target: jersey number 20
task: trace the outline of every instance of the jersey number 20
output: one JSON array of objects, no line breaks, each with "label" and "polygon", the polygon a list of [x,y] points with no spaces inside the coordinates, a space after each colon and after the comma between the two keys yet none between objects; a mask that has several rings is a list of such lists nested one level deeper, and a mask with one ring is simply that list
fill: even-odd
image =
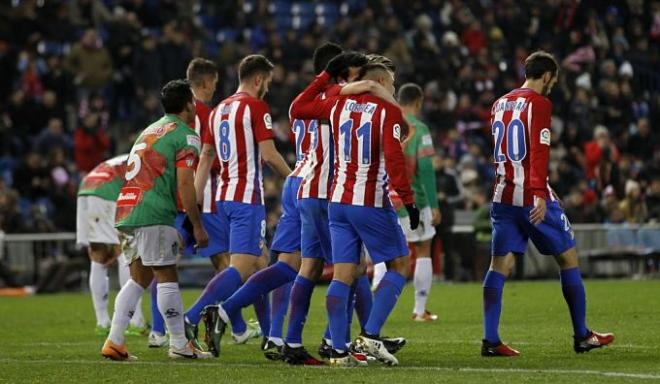
[{"label": "jersey number 20", "polygon": [[[513,162],[521,162],[526,156],[527,152],[525,137],[525,128],[523,122],[518,119],[513,119],[506,128],[506,138],[504,137],[505,129],[504,123],[501,121],[495,121],[492,126],[492,133],[494,137],[495,146],[493,155],[495,163],[501,163],[506,161],[507,157]],[[502,143],[505,138],[506,140],[507,153],[506,157],[502,150]]]}]

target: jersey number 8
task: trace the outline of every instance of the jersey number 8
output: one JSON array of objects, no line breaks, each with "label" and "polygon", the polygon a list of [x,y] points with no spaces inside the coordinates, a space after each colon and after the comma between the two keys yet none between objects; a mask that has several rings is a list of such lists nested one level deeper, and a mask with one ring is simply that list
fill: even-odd
[{"label": "jersey number 8", "polygon": [[221,120],[219,127],[219,151],[220,159],[225,162],[229,160],[231,155],[230,130],[230,123],[226,120]]}]

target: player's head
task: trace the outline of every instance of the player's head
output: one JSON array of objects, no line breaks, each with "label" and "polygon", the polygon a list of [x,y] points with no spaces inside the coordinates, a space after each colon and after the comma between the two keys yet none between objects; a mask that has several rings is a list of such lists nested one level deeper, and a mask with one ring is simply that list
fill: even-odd
[{"label": "player's head", "polygon": [[314,70],[316,74],[320,74],[325,68],[330,60],[344,51],[339,45],[331,42],[326,42],[316,48],[313,54],[313,60]]},{"label": "player's head", "polygon": [[548,95],[557,81],[559,67],[557,62],[554,57],[550,53],[543,51],[537,51],[528,56],[525,62],[525,76],[528,81],[539,81],[541,86],[541,94]]},{"label": "player's head", "polygon": [[194,117],[195,111],[195,107],[193,101],[193,95],[189,83],[185,80],[179,79],[168,82],[161,90],[161,103],[166,114],[173,114],[178,115],[185,121],[190,121]]},{"label": "player's head", "polygon": [[369,63],[361,67],[358,75],[357,80],[372,80],[377,82],[381,85],[393,95],[395,91],[394,84],[394,78],[392,73],[385,65],[378,63]]},{"label": "player's head", "polygon": [[399,88],[398,93],[398,100],[399,104],[403,107],[411,107],[415,110],[421,109],[423,98],[423,92],[420,86],[416,84],[412,83],[407,83]]},{"label": "player's head", "polygon": [[393,78],[395,76],[396,72],[396,66],[392,60],[385,56],[377,54],[368,54],[367,57],[369,63],[376,64],[381,64],[385,66],[392,74]]},{"label": "player's head", "polygon": [[268,91],[268,87],[272,79],[272,73],[275,65],[262,55],[255,54],[246,56],[240,63],[238,68],[239,74],[239,80],[242,86],[246,86],[254,89],[258,96],[256,97],[263,98]]},{"label": "player's head", "polygon": [[216,64],[212,61],[202,58],[194,58],[189,64],[186,71],[186,76],[188,81],[195,92],[195,97],[196,97],[205,102],[210,101],[216,88],[218,80],[218,72]]}]

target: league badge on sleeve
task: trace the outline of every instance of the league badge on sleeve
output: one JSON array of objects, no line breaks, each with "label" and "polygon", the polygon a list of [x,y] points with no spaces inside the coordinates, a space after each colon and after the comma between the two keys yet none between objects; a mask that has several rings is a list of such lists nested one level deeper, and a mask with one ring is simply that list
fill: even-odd
[{"label": "league badge on sleeve", "polygon": [[272,130],[272,119],[270,114],[269,113],[265,113],[267,114],[264,114],[263,118],[265,126],[267,129]]},{"label": "league badge on sleeve", "polygon": [[540,144],[548,145],[548,147],[551,143],[551,133],[549,128],[543,128],[540,132]]},{"label": "league badge on sleeve", "polygon": [[401,139],[401,128],[399,124],[395,124],[393,127],[393,137],[397,139],[399,142]]}]

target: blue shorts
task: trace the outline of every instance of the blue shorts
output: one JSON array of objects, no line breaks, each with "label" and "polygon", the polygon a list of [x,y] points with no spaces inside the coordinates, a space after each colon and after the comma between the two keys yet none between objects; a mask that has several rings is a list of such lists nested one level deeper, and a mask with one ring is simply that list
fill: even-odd
[{"label": "blue shorts", "polygon": [[519,207],[505,204],[493,203],[491,210],[491,217],[493,225],[492,256],[504,256],[510,252],[521,254],[525,253],[529,238],[543,255],[558,255],[575,246],[574,236],[570,224],[563,210],[556,201],[547,203],[547,211],[544,221],[535,226],[530,222],[529,217],[532,206],[524,207]]},{"label": "blue shorts", "polygon": [[358,264],[360,260],[362,243],[369,253],[373,263],[386,262],[409,254],[405,236],[399,224],[397,215],[393,208],[381,208],[357,206],[335,203],[329,203],[329,223],[332,242],[332,257],[333,263],[351,263]]},{"label": "blue shorts", "polygon": [[175,226],[182,239],[183,249],[182,255],[185,257],[199,256],[207,258],[225,252],[220,244],[219,239],[226,235],[223,233],[224,229],[215,213],[202,213],[201,216],[202,222],[209,238],[209,242],[207,247],[197,249],[194,247],[196,243],[193,234],[183,229],[183,222],[186,216],[185,213],[178,213],[175,222]]},{"label": "blue shorts", "polygon": [[219,253],[228,252],[232,254],[251,254],[257,256],[261,256],[261,250],[265,240],[266,223],[265,222],[265,207],[262,205],[233,202],[217,201],[217,211],[214,219],[218,226],[217,241]]},{"label": "blue shorts", "polygon": [[301,254],[303,258],[315,258],[322,259],[328,263],[332,263],[332,252],[331,239],[328,215],[328,203],[327,199],[321,199],[305,198],[298,201],[302,224],[301,237]]},{"label": "blue shorts", "polygon": [[276,253],[293,253],[301,250],[301,219],[298,204],[297,196],[299,187],[302,180],[300,177],[287,177],[283,187],[281,202],[282,208],[282,214],[278,223],[271,246],[271,250]]}]

